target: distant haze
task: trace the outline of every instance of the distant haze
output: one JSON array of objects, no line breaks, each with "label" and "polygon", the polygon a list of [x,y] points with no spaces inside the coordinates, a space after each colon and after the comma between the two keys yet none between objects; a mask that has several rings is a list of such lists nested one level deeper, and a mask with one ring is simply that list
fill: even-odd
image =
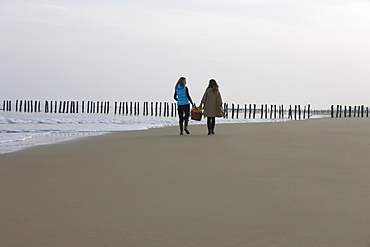
[{"label": "distant haze", "polygon": [[69,100],[172,101],[174,86],[180,76],[186,76],[192,99],[198,104],[210,78],[218,80],[224,101],[231,103],[282,104],[311,104],[313,108],[329,108],[331,104],[356,105],[364,104],[370,106],[370,0],[364,0],[157,0],[109,0],[105,1],[39,0],[1,0],[0,5],[0,99]]}]

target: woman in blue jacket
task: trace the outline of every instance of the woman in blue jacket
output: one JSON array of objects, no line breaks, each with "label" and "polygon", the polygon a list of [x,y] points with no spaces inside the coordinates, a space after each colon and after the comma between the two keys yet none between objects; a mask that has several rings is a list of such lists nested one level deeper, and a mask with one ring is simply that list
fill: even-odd
[{"label": "woman in blue jacket", "polygon": [[181,77],[176,84],[175,89],[174,98],[177,102],[178,108],[179,123],[180,129],[180,135],[183,135],[183,130],[185,130],[186,134],[190,134],[189,130],[188,129],[188,124],[190,112],[190,102],[193,106],[193,102],[190,96],[188,88],[186,86],[186,79],[185,77]]}]

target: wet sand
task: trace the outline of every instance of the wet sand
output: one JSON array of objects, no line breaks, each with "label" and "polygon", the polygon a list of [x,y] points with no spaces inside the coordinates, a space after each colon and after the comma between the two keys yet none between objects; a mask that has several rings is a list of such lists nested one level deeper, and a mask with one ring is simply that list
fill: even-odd
[{"label": "wet sand", "polygon": [[120,132],[31,148],[17,152],[0,155],[0,246],[12,247],[17,246],[66,246],[71,247],[92,246],[159,246],[262,246],[300,247],[305,246],[341,247],[370,246],[370,118],[356,119],[320,119],[275,123],[235,124],[216,125],[216,135],[207,136],[206,126],[190,126],[191,135],[178,136],[178,127],[171,127],[146,131]]}]

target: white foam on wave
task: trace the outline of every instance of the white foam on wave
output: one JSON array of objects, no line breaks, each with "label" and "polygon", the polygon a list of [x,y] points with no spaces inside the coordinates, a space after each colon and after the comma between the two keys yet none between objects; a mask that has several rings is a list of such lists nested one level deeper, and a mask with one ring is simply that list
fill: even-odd
[{"label": "white foam on wave", "polygon": [[[45,144],[76,138],[83,136],[98,135],[104,133],[118,131],[123,131],[146,130],[150,128],[157,128],[178,125],[178,117],[135,116],[106,114],[57,114],[35,113],[4,112],[0,117],[0,154],[15,151],[25,147],[36,145]],[[278,122],[289,121],[289,119],[231,119],[217,118],[217,124],[232,123]],[[206,124],[206,118],[201,121],[196,121],[190,120],[190,125]]]}]

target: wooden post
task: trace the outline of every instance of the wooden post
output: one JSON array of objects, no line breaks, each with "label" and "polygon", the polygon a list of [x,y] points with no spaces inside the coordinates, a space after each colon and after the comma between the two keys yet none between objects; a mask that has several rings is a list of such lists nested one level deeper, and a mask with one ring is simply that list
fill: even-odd
[{"label": "wooden post", "polygon": [[236,117],[236,119],[238,119],[239,113],[239,103],[237,106]]},{"label": "wooden post", "polygon": [[335,117],[334,116],[334,107],[335,106],[331,105],[331,118]]},{"label": "wooden post", "polygon": [[264,108],[263,104],[261,104],[261,119],[263,119],[263,116]]},{"label": "wooden post", "polygon": [[234,119],[234,103],[232,103],[232,119]]},{"label": "wooden post", "polygon": [[247,109],[247,104],[245,104],[244,107],[244,119],[246,119]]},{"label": "wooden post", "polygon": [[21,100],[20,99],[19,111],[22,112],[22,105],[23,101]]},{"label": "wooden post", "polygon": [[361,116],[363,119],[364,115],[364,105],[362,105],[361,108]]},{"label": "wooden post", "polygon": [[160,102],[159,105],[159,116],[163,115],[162,114],[162,102]]},{"label": "wooden post", "polygon": [[307,115],[308,113],[308,118],[310,118],[311,114],[310,116],[311,113],[310,104],[308,106],[308,111]]},{"label": "wooden post", "polygon": [[254,104],[253,107],[253,119],[255,119],[256,109],[256,104]]},{"label": "wooden post", "polygon": [[153,102],[151,102],[151,115],[152,117],[154,113],[153,110]]},{"label": "wooden post", "polygon": [[126,116],[128,113],[128,102],[124,103],[126,104]]},{"label": "wooden post", "polygon": [[249,119],[251,119],[252,110],[252,106],[250,103],[249,105]]},{"label": "wooden post", "polygon": [[297,105],[295,105],[294,116],[295,121],[297,118]]},{"label": "wooden post", "polygon": [[44,109],[45,113],[48,113],[49,111],[49,107],[48,102],[49,101],[45,100],[45,111]]},{"label": "wooden post", "polygon": [[357,106],[354,106],[354,115],[353,113],[354,117],[356,117],[357,110]]},{"label": "wooden post", "polygon": [[272,119],[273,113],[273,105],[271,105],[270,108],[270,119]]},{"label": "wooden post", "polygon": [[349,106],[349,117],[351,117],[351,115],[352,111],[351,106]]},{"label": "wooden post", "polygon": [[299,120],[301,120],[301,107],[302,106],[298,105],[298,110]]},{"label": "wooden post", "polygon": [[265,119],[269,118],[268,117],[268,106],[269,105],[265,104]]},{"label": "wooden post", "polygon": [[336,116],[337,119],[339,115],[339,105],[337,105]]}]

